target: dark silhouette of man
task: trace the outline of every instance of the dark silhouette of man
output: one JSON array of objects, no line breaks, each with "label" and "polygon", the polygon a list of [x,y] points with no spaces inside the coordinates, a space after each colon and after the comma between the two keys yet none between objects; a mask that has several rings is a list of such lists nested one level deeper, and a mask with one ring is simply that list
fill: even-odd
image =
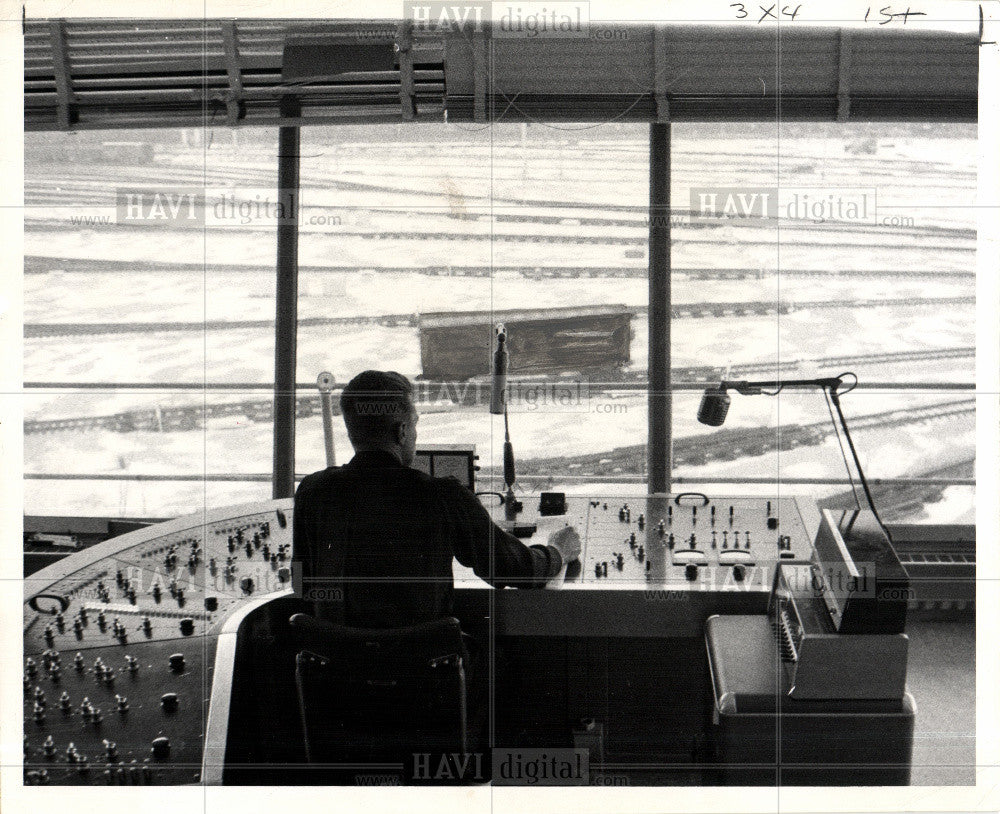
[{"label": "dark silhouette of man", "polygon": [[559,530],[543,545],[527,545],[497,526],[472,492],[452,478],[435,478],[410,467],[416,448],[418,415],[412,401],[412,384],[398,373],[368,370],[354,377],[341,393],[341,409],[355,456],[343,467],[331,467],[305,477],[296,491],[294,517],[294,557],[301,567],[304,599],[315,600],[315,616],[357,627],[402,627],[452,615],[453,580],[452,561],[456,559],[494,587],[540,588],[580,553],[580,538],[572,526]]}]

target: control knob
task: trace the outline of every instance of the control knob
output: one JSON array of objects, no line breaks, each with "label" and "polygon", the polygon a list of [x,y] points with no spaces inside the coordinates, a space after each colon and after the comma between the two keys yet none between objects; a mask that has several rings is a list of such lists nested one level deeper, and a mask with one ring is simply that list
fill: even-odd
[{"label": "control knob", "polygon": [[163,760],[168,758],[170,753],[170,743],[167,737],[162,736],[154,739],[151,745],[151,749],[153,757],[158,760]]}]

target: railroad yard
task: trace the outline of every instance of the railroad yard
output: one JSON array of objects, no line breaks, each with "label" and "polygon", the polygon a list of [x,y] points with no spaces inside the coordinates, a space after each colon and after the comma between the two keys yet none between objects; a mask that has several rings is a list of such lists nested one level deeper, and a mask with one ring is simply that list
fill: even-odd
[{"label": "railroad yard", "polygon": [[[841,454],[821,395],[798,392],[775,399],[734,397],[726,429],[712,431],[694,422],[701,384],[742,379],[857,373],[863,386],[843,399],[869,478],[926,478],[929,484],[879,488],[879,500],[890,519],[974,522],[973,489],[934,481],[974,476],[976,407],[971,392],[906,385],[973,382],[975,361],[975,219],[967,204],[975,196],[974,129],[967,138],[883,137],[857,154],[858,139],[819,137],[804,126],[781,136],[779,156],[758,142],[677,131],[671,221],[673,228],[673,378],[692,387],[674,394],[674,463],[684,487],[726,492],[714,479],[757,477],[833,478],[843,475]],[[496,140],[450,127],[424,143],[324,143],[302,158],[297,472],[324,466],[318,398],[309,385],[326,369],[341,383],[368,366],[397,370],[419,381],[421,443],[476,443],[483,480],[496,476],[502,426],[486,412],[489,335],[483,337],[483,380],[422,380],[419,327],[421,313],[621,304],[631,315],[629,362],[609,370],[565,370],[555,381],[577,383],[575,403],[515,403],[511,422],[522,487],[635,494],[645,466],[646,153],[641,130],[621,126],[610,138],[533,139],[519,128]],[[67,163],[30,157],[26,164],[25,287],[25,513],[166,515],[265,496],[271,456],[268,372],[272,364],[274,221],[253,212],[229,220],[217,202],[227,191],[247,203],[266,195],[276,180],[268,150],[219,143],[157,148],[150,163]],[[864,221],[788,218],[740,223],[691,217],[689,193],[693,187],[793,187],[824,192],[862,186],[877,191],[877,215]],[[116,188],[194,190],[199,220],[128,223],[116,219]],[[830,498],[843,487],[818,484],[785,487]],[[338,427],[337,460],[349,457],[347,439]]]}]

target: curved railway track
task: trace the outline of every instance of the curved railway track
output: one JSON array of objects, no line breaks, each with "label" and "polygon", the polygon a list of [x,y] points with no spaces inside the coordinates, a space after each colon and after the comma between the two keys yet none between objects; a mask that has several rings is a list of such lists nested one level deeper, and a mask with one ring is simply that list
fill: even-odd
[{"label": "curved railway track", "polygon": [[[454,220],[505,223],[640,228],[648,226],[648,211],[639,206],[546,201],[537,201],[532,199],[472,198],[462,202],[482,214],[472,214],[462,211],[463,207],[442,206],[446,211],[431,214],[449,217]],[[47,187],[36,181],[26,183],[25,202],[26,207],[115,207],[115,199],[104,186],[92,189],[62,179],[57,188]],[[832,221],[820,223],[799,219],[781,219],[781,229],[794,230],[877,233],[887,228],[874,223],[846,221]],[[743,225],[737,220],[692,217],[690,208],[673,207],[668,211],[675,228],[708,229]],[[926,224],[920,227],[899,225],[891,227],[894,234],[915,235],[934,235],[958,239],[975,240],[976,229]],[[391,207],[372,205],[334,205],[312,204],[307,202],[303,204],[305,210],[332,213],[398,215],[408,209],[404,206]],[[205,197],[196,195],[193,202],[199,207],[204,207]],[[621,217],[609,217],[606,212],[619,212]],[[436,193],[424,193],[434,198]]]},{"label": "curved railway track", "polygon": [[[834,432],[832,426],[826,421],[808,425],[788,425],[781,427],[757,427],[719,430],[713,433],[674,439],[674,466],[702,466],[714,461],[732,461],[740,458],[759,456],[770,452],[818,445]],[[523,459],[518,462],[519,477],[536,481],[557,478],[567,472],[577,478],[606,478],[625,475],[643,475],[645,468],[645,444],[614,448],[609,451],[581,455]],[[851,422],[855,430],[871,430],[975,415],[975,400],[969,399],[855,417]],[[492,465],[481,466],[484,477],[498,477],[502,468]],[[197,429],[197,422],[189,426],[172,427],[175,431]],[[130,425],[116,427],[120,431],[135,431],[141,428]]]},{"label": "curved railway track", "polygon": [[[489,211],[494,222],[646,228],[648,211],[644,206],[599,202],[576,202],[526,195],[468,195],[443,189],[409,188],[398,183],[375,183],[324,172],[309,172],[308,168],[303,171],[303,188],[308,190],[311,185],[325,189],[442,199],[442,206],[459,218],[475,220],[478,216],[462,216],[463,209]],[[58,176],[33,173],[26,179],[25,202],[28,206],[114,206],[115,200],[108,181],[130,168],[114,166],[88,168],[75,166],[68,175]],[[134,186],[165,187],[173,186],[235,188],[242,186],[269,189],[275,185],[274,171],[241,165],[218,165],[212,168],[157,163],[135,168],[144,181]],[[894,225],[891,230],[894,235],[926,236],[933,235],[968,240],[975,240],[975,229],[926,224],[921,226]],[[794,219],[782,219],[782,229],[818,231],[830,230],[869,233],[885,232],[885,227],[866,223],[815,223]],[[712,228],[731,224],[727,221],[690,219],[690,209],[673,207],[669,214],[679,228]],[[399,214],[401,207],[375,206],[309,206],[319,210]],[[877,164],[880,178],[889,177],[908,182],[914,178],[913,171],[889,172],[883,164]],[[751,179],[733,180],[732,168],[726,167],[726,186],[762,186]],[[956,186],[954,168],[945,170],[944,185]],[[858,177],[857,157],[850,155],[852,180]],[[698,178],[713,168],[698,166]],[[645,163],[636,162],[636,170],[646,172]],[[914,169],[926,169],[926,162],[916,162]],[[923,190],[929,179],[920,176],[919,182]],[[452,180],[455,172],[448,167],[446,178]],[[419,176],[412,180],[427,181],[432,179]]]},{"label": "curved railway track", "polygon": [[[797,175],[815,175],[816,168],[822,166],[822,182],[833,185],[853,184],[858,176],[898,181],[903,185],[954,187],[956,178],[964,179],[974,186],[975,172],[950,163],[894,157],[890,159],[860,154],[841,155],[784,155],[783,162],[787,176],[781,183],[793,184]],[[239,181],[254,179],[266,186],[274,179],[274,170],[268,166],[274,157],[261,155],[253,158],[263,166],[259,168],[236,163],[228,164],[224,155],[214,156],[210,167],[189,164],[190,154],[178,153],[170,154],[164,151],[151,166],[159,172],[176,177],[217,178]],[[713,151],[708,153],[674,147],[675,170],[681,173],[722,174],[731,179],[735,176],[738,184],[753,183],[738,173],[756,158],[766,163],[775,161],[773,151],[734,153]],[[633,172],[637,179],[645,180],[648,156],[643,147],[634,151],[618,149],[610,144],[595,148],[579,145],[571,145],[573,166],[598,166],[602,170],[592,178],[576,175],[577,180],[608,181],[610,170],[616,178],[623,172]],[[393,144],[393,154],[383,162],[389,173],[408,163],[411,168],[428,172],[400,176],[402,180],[442,176],[452,180],[481,181],[482,173],[465,173],[452,162],[440,161],[440,155],[417,148],[409,150]],[[543,160],[550,164],[564,160],[565,146],[559,148],[517,144],[507,144],[481,154],[482,160],[491,162],[495,173],[506,171],[510,175],[499,180],[515,181],[523,177],[527,154],[534,153],[532,160]],[[95,177],[106,182],[109,175],[123,170],[121,165],[103,165],[96,162],[90,165],[73,165],[77,177]],[[348,181],[344,175],[321,171],[309,164],[308,153],[302,171],[304,181],[330,183],[339,180]],[[384,175],[378,162],[366,154],[364,159],[369,173]],[[372,185],[383,191],[393,191],[392,187]],[[468,149],[468,144],[458,143],[452,146]],[[140,168],[148,172],[150,164]]]},{"label": "curved railway track", "polygon": [[[732,461],[740,458],[757,456],[779,450],[785,451],[804,446],[818,445],[835,431],[829,421],[805,425],[787,425],[780,427],[763,427],[724,429],[712,433],[674,439],[673,450],[674,466],[702,466],[714,461]],[[646,448],[644,444],[616,448],[605,452],[580,455],[518,460],[518,474],[538,478],[569,473],[577,477],[595,476],[601,478],[626,474],[644,474],[646,465]],[[853,431],[879,429],[975,414],[975,399],[939,403],[920,407],[852,417],[851,426]],[[484,473],[497,475],[500,471],[499,467],[487,465],[480,467]]]},{"label": "curved railway track", "polygon": [[[884,522],[901,522],[921,512],[924,506],[940,501],[948,486],[939,484],[896,484],[875,482],[870,485],[875,503]],[[937,467],[921,472],[914,477],[931,479],[963,478],[975,478],[975,458],[972,458],[942,467]],[[855,494],[851,490],[832,495],[817,502],[820,508],[850,508],[855,506]]]}]

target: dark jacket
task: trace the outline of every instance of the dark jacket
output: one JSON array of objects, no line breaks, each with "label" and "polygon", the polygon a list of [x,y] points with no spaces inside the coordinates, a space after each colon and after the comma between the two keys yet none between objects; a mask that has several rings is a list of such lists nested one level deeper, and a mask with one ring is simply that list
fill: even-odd
[{"label": "dark jacket", "polygon": [[562,567],[557,549],[543,545],[527,546],[495,525],[475,496],[453,478],[435,478],[405,466],[388,452],[361,452],[343,467],[333,467],[308,475],[296,489],[294,519],[294,557],[302,569],[304,597],[308,600],[335,600],[316,604],[317,615],[361,627],[398,627],[452,615],[453,557],[494,586],[540,587]]}]

